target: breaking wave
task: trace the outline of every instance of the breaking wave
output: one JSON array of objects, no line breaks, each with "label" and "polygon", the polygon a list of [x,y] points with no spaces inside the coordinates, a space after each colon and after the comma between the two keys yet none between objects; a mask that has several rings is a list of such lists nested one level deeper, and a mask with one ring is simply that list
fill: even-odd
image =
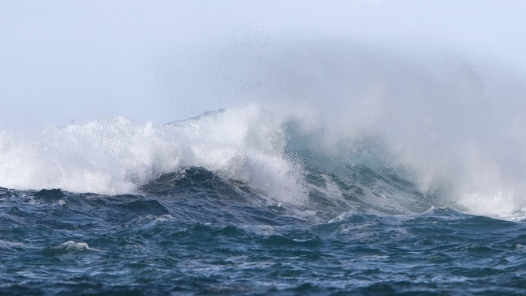
[{"label": "breaking wave", "polygon": [[256,65],[265,64],[262,74],[270,78],[262,82],[264,90],[258,89],[237,106],[205,113],[200,116],[163,125],[135,121],[124,116],[59,127],[48,127],[39,131],[16,133],[8,130],[0,131],[0,186],[19,190],[59,188],[66,191],[108,194],[140,193],[144,185],[167,174],[195,167],[203,168],[227,180],[247,185],[267,200],[322,211],[329,209],[376,211],[391,213],[421,213],[433,206],[448,206],[464,212],[508,219],[519,219],[525,211],[526,181],[526,124],[523,85],[500,78],[502,73],[475,66],[461,59],[435,57],[433,61],[417,61],[401,56],[365,52],[363,48],[332,46],[298,48],[249,59]]}]

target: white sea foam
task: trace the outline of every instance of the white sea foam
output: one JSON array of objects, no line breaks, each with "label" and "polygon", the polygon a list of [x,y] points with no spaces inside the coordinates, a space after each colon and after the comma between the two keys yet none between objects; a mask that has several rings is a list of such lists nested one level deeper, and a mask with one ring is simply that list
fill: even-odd
[{"label": "white sea foam", "polygon": [[88,250],[90,249],[87,243],[81,242],[68,241],[61,244],[57,247],[58,249],[71,250],[76,250],[74,251],[83,250]]},{"label": "white sea foam", "polygon": [[4,240],[0,240],[0,249],[5,249],[10,250],[20,248],[28,248],[30,247],[22,243],[6,241]]},{"label": "white sea foam", "polygon": [[297,203],[305,199],[305,193],[301,185],[301,172],[298,166],[284,155],[285,140],[280,119],[273,117],[254,105],[245,107],[212,113],[195,119],[164,125],[156,126],[149,122],[144,124],[135,122],[124,117],[95,121],[80,125],[72,125],[62,128],[47,128],[39,133],[11,134],[5,132],[0,135],[0,183],[4,187],[24,189],[60,188],[71,192],[93,192],[107,194],[133,193],[138,187],[162,174],[179,170],[186,167],[203,167],[224,177],[243,181],[263,191],[271,198]]}]

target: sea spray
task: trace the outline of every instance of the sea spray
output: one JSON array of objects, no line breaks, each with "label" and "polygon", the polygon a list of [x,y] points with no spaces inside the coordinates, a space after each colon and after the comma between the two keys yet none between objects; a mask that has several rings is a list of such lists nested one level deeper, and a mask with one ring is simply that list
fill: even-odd
[{"label": "sea spray", "polygon": [[[274,200],[299,205],[312,200],[313,191],[322,192],[327,201],[342,199],[344,188],[330,185],[333,180],[314,185],[307,179],[313,166],[321,171],[320,180],[339,170],[338,178],[346,178],[352,183],[352,173],[344,168],[366,167],[377,174],[402,179],[414,186],[415,196],[405,197],[408,201],[428,197],[436,206],[450,206],[465,212],[496,217],[521,217],[526,193],[526,135],[521,130],[526,124],[523,84],[513,76],[506,80],[501,79],[504,70],[470,61],[450,53],[414,57],[360,45],[329,41],[282,45],[272,44],[265,50],[257,50],[257,55],[240,55],[242,68],[217,62],[217,69],[229,68],[226,73],[252,73],[239,81],[227,83],[224,90],[245,84],[243,79],[265,78],[237,94],[237,106],[206,113],[200,116],[163,125],[136,122],[124,116],[16,134],[8,131],[0,132],[0,186],[18,189],[60,188],[67,191],[117,194],[137,192],[138,188],[164,174],[190,167],[202,167],[228,179],[240,181],[260,190],[262,195]],[[378,202],[372,190],[364,202],[373,205]],[[383,193],[386,197],[403,196],[403,192],[389,194],[389,190]]]},{"label": "sea spray", "polygon": [[263,191],[267,197],[299,204],[305,195],[301,182],[301,173],[294,162],[283,153],[285,142],[280,122],[266,117],[263,110],[251,105],[244,108],[213,112],[197,118],[165,125],[155,126],[150,122],[138,123],[124,117],[89,122],[81,125],[70,125],[60,128],[51,127],[35,134],[2,134],[0,160],[2,167],[0,182],[4,187],[20,189],[34,189],[57,188],[74,192],[90,192],[108,194],[120,194],[137,192],[138,187],[164,174],[190,167],[202,167],[226,177],[247,183]]}]

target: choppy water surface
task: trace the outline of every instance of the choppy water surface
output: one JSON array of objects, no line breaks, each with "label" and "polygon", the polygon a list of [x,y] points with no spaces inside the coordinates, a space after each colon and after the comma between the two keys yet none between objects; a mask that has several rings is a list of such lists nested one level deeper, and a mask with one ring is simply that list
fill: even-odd
[{"label": "choppy water surface", "polygon": [[[450,209],[433,207],[420,214],[383,213],[378,208],[358,210],[359,194],[350,195],[348,199],[332,205],[311,193],[311,202],[300,206],[289,206],[265,199],[242,182],[225,179],[203,168],[188,168],[178,172],[163,175],[141,188],[141,194],[127,195],[76,194],[58,190],[24,191],[0,189],[1,212],[0,217],[1,293],[10,295],[45,294],[51,295],[94,294],[150,295],[155,294],[322,294],[442,294],[520,295],[526,287],[526,227],[523,223],[511,222],[460,213]],[[347,184],[346,188],[361,192],[369,190],[363,183],[361,189],[355,184]],[[364,170],[356,169],[355,173],[366,177]],[[313,211],[325,204],[326,211]]]}]

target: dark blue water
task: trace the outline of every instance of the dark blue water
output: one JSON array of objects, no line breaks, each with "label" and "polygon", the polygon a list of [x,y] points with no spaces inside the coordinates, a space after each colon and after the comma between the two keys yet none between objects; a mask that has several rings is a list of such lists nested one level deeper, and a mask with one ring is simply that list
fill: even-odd
[{"label": "dark blue water", "polygon": [[[347,179],[333,175],[345,197],[341,200],[332,200],[311,189],[308,202],[301,205],[290,205],[270,201],[245,183],[219,176],[204,168],[190,167],[176,172],[165,174],[142,186],[136,195],[110,195],[73,193],[59,190],[24,191],[0,189],[0,294],[7,295],[180,295],[229,294],[266,295],[523,295],[526,288],[526,226],[520,222],[511,222],[464,214],[446,207],[433,206],[433,198],[418,196],[411,185],[364,168],[348,168]],[[419,213],[404,213],[400,210],[365,202],[368,190],[376,193],[391,190],[391,197],[396,195],[393,188],[405,193],[413,210],[430,207]],[[310,183],[322,182],[319,171],[311,168],[305,176]]]}]

